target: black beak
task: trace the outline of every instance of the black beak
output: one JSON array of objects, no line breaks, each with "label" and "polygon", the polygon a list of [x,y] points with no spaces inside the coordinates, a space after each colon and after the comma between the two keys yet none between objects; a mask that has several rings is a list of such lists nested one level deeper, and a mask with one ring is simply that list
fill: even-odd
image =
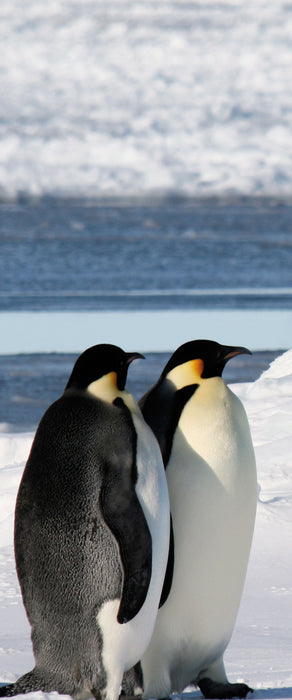
[{"label": "black beak", "polygon": [[145,356],[139,353],[126,353],[126,364],[128,367],[131,363],[133,361],[137,359],[145,359]]},{"label": "black beak", "polygon": [[231,358],[241,354],[247,354],[251,355],[252,353],[249,349],[240,346],[236,347],[230,346],[222,346],[222,357],[225,363]]}]

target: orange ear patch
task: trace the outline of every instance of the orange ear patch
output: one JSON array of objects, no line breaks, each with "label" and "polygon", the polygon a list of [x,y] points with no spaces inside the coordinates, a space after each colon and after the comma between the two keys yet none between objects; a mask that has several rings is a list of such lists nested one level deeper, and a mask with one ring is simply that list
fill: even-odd
[{"label": "orange ear patch", "polygon": [[195,359],[197,360],[193,360],[193,370],[196,377],[197,378],[201,378],[204,368],[204,361],[201,359]]},{"label": "orange ear patch", "polygon": [[190,360],[174,368],[168,373],[167,378],[175,385],[178,390],[186,386],[196,383],[200,383],[202,374],[204,367],[204,363],[202,359],[196,359],[194,360]]}]

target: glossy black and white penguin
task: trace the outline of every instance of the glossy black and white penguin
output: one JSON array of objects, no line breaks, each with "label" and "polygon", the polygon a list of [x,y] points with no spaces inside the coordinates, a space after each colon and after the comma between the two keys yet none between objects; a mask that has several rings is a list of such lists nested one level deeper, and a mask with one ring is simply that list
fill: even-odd
[{"label": "glossy black and white penguin", "polygon": [[16,683],[0,689],[1,697],[38,690],[59,692],[81,698],[92,696],[106,700],[117,700],[124,671],[132,667],[142,655],[151,638],[161,594],[169,546],[169,502],[165,472],[158,444],[132,396],[125,389],[128,366],[140,354],[124,352],[114,345],[97,345],[85,351],[77,360],[62,397],[50,406],[39,424],[18,492],[15,520],[15,551],[17,570],[25,607],[32,630],[32,641],[36,664],[34,669],[20,678]]},{"label": "glossy black and white penguin", "polygon": [[197,340],[183,345],[174,352],[156,384],[140,401],[142,413],[158,439],[166,468],[174,535],[174,568],[172,588],[168,599],[159,610],[151,642],[142,658],[144,697],[165,698],[171,692],[180,692],[191,683],[197,684],[206,697],[224,698],[238,696],[245,697],[250,689],[244,683],[228,684],[223,661],[223,655],[231,637],[242,593],[254,528],[257,494],[257,484],[255,458],[247,417],[242,403],[226,385],[221,376],[226,363],[230,358],[249,351],[242,347],[232,347],[205,340]]}]

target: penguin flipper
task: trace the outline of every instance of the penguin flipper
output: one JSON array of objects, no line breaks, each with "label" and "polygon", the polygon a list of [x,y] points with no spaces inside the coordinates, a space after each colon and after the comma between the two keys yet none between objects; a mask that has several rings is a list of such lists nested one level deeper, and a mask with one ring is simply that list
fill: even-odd
[{"label": "penguin flipper", "polygon": [[109,476],[101,491],[101,503],[104,519],[114,536],[118,544],[124,573],[122,596],[117,618],[119,623],[126,623],[135,617],[141,608],[146,598],[150,582],[152,570],[152,538],[143,511],[136,494],[134,483],[129,484],[122,471],[115,470],[113,474]]},{"label": "penguin flipper", "polygon": [[165,576],[164,582],[160,599],[159,608],[163,606],[167,599],[169,595],[171,589],[173,577],[174,565],[174,538],[172,518],[170,514],[170,531],[169,550],[168,559]]}]

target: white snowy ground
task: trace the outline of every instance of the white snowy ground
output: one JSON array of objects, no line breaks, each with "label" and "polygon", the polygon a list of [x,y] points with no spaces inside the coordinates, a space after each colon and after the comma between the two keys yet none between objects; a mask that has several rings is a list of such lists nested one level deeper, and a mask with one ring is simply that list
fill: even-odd
[{"label": "white snowy ground", "polygon": [[192,195],[241,193],[246,194],[291,195],[292,173],[291,118],[292,114],[291,67],[292,7],[288,0],[136,0],[0,0],[0,72],[1,90],[0,113],[0,196],[14,198],[18,193],[93,196],[139,194],[169,191]]},{"label": "white snowy ground", "polygon": [[[254,384],[239,384],[232,387],[244,402],[250,421],[257,458],[259,489],[258,511],[253,546],[243,598],[233,637],[226,655],[226,666],[229,677],[232,681],[243,679],[255,689],[254,699],[275,699],[292,698],[292,459],[292,349],[276,359],[268,370]],[[15,571],[12,542],[14,505],[19,482],[32,439],[32,434],[2,434],[0,436],[0,560],[1,574],[0,597],[0,681],[12,681],[33,666],[28,624],[24,612]],[[42,693],[34,693],[34,698],[40,700],[44,697]],[[201,692],[195,691],[191,694],[197,698]],[[50,700],[57,694],[48,694]]]}]

